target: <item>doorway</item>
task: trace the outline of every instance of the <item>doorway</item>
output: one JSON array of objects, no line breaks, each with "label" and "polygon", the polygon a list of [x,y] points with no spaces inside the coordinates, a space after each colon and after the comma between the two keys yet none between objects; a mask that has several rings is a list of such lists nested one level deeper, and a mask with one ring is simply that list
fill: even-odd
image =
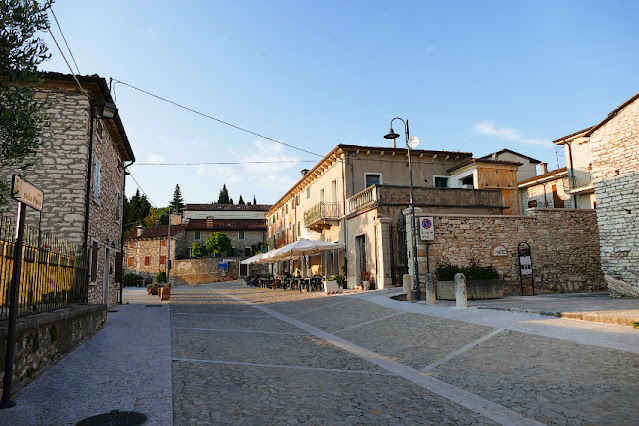
[{"label": "doorway", "polygon": [[359,235],[355,237],[356,242],[355,247],[356,245],[356,256],[358,268],[357,273],[360,278],[356,278],[358,284],[361,280],[360,279],[366,271],[367,260],[366,257],[366,235]]},{"label": "doorway", "polygon": [[104,268],[103,281],[103,303],[108,305],[109,287],[110,263],[110,249],[107,247],[105,250]]}]

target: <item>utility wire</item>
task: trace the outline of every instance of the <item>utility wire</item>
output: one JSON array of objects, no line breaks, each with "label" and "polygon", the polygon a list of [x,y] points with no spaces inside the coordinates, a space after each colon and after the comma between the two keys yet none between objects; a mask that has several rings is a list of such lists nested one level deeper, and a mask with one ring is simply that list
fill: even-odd
[{"label": "utility wire", "polygon": [[53,34],[48,24],[47,25],[47,29],[49,33],[54,41],[63,58],[69,69],[74,79],[82,92],[86,94],[89,98],[91,98],[89,92],[83,88],[83,87],[80,83],[75,73],[70,65],[54,35]]},{"label": "utility wire", "polygon": [[178,107],[218,122],[220,123],[236,129],[253,135],[288,147],[297,150],[322,158],[324,157],[319,154],[303,149],[269,137],[260,134],[224,121],[180,104],[132,85],[114,78],[113,81],[120,83],[133,89],[141,92]]},{"label": "utility wire", "polygon": [[[54,18],[60,32],[62,36],[68,51],[76,67],[77,73],[79,76],[81,73],[78,66],[73,54],[68,44],[60,25],[58,20],[54,12],[52,7],[51,6],[50,10]],[[49,31],[50,33],[50,28]]]},{"label": "utility wire", "polygon": [[315,163],[315,160],[280,160],[276,161],[257,161],[235,162],[210,162],[188,163],[135,163],[131,166],[189,166],[212,165],[231,165],[254,164],[263,164],[286,163]]},{"label": "utility wire", "polygon": [[150,199],[139,183],[135,178],[131,172],[129,170],[129,176],[134,180],[137,185],[139,190],[141,190],[144,195],[149,202],[156,208],[158,208],[156,204]]}]

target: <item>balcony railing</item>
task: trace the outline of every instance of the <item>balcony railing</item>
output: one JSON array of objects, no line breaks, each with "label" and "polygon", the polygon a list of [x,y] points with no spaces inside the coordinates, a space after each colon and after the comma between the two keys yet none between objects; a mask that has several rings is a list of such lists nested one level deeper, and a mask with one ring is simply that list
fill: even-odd
[{"label": "balcony railing", "polygon": [[355,195],[351,197],[347,200],[348,206],[348,214],[355,212],[360,209],[366,206],[374,204],[378,202],[378,194],[377,185],[372,185]]},{"label": "balcony railing", "polygon": [[329,227],[339,219],[339,214],[340,206],[338,202],[321,202],[307,210],[304,214],[304,221],[305,227],[313,229],[318,228]]}]

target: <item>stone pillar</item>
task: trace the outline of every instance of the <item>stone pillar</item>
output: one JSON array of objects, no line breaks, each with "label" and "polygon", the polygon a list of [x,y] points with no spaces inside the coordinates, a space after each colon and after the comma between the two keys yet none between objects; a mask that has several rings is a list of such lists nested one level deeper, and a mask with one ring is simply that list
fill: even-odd
[{"label": "stone pillar", "polygon": [[392,255],[391,251],[390,230],[391,218],[377,218],[374,223],[376,235],[377,252],[376,289],[382,289],[392,286],[391,268],[391,259]]},{"label": "stone pillar", "polygon": [[454,278],[455,283],[456,299],[456,308],[468,308],[467,300],[466,283],[466,279],[465,275],[461,273],[457,273]]},{"label": "stone pillar", "polygon": [[436,304],[436,291],[438,280],[436,275],[430,273],[426,275],[426,290],[425,299],[428,305],[432,305]]},{"label": "stone pillar", "polygon": [[412,284],[412,277],[408,274],[404,274],[403,277],[403,289],[404,293],[406,293],[407,297],[407,301],[412,301],[413,299]]},{"label": "stone pillar", "polygon": [[[417,236],[417,261],[419,268],[419,272],[420,280],[419,284],[420,290],[425,287],[426,265],[426,242],[420,241],[419,234],[419,217],[423,214],[421,208],[415,206],[415,216]],[[409,273],[412,281],[414,275],[413,248],[411,214],[411,208],[401,210],[405,217],[406,225],[406,236],[408,264]]]}]

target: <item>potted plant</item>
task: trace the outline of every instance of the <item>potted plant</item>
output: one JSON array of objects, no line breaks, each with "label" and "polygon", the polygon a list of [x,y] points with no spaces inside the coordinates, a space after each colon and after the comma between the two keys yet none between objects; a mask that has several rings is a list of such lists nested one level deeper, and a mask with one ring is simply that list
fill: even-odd
[{"label": "potted plant", "polygon": [[337,278],[337,276],[331,276],[324,280],[324,291],[328,293],[333,293],[339,291],[341,287]]},{"label": "potted plant", "polygon": [[455,289],[454,278],[457,273],[461,273],[465,275],[466,279],[466,289],[469,300],[502,298],[504,291],[504,283],[497,272],[492,265],[486,266],[481,266],[476,259],[471,259],[468,266],[464,267],[457,266],[452,264],[448,261],[443,259],[436,262],[436,274],[438,279],[437,290],[437,298],[444,300],[455,300]]},{"label": "potted plant", "polygon": [[369,290],[370,288],[370,277],[371,277],[370,273],[371,272],[365,271],[361,273],[362,281],[361,289],[364,290]]}]

